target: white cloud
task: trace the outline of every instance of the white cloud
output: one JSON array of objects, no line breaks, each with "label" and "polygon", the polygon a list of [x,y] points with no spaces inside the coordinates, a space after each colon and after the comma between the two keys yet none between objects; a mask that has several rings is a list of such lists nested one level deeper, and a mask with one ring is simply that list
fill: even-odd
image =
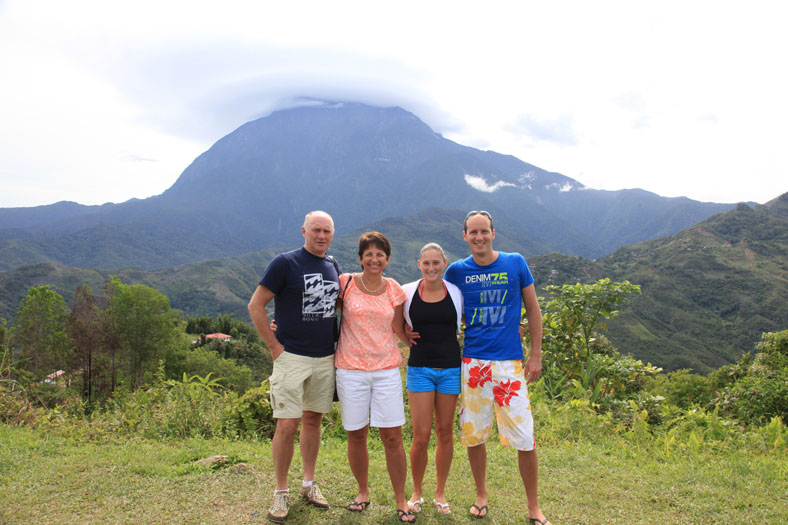
[{"label": "white cloud", "polygon": [[548,190],[553,189],[557,189],[561,192],[566,192],[570,191],[576,187],[570,182],[566,182],[563,184],[557,183],[552,183],[544,186]]},{"label": "white cloud", "polygon": [[[367,1],[277,3],[231,0],[221,3],[140,0],[128,4],[93,0],[0,0],[0,207],[44,204],[66,199],[91,204],[159,194],[171,185],[193,159],[242,123],[308,97],[401,106],[417,115],[440,134],[465,145],[498,151],[603,190],[638,187],[663,195],[724,202],[747,200],[764,202],[788,190],[782,152],[788,137],[784,124],[788,119],[788,81],[779,66],[788,43],[779,3],[752,3],[744,10],[735,3],[667,1],[655,4],[618,0],[602,4],[579,1],[535,3],[506,0],[483,6],[476,2],[400,2],[395,9]],[[157,162],[132,162],[133,157]]]},{"label": "white cloud", "polygon": [[465,174],[464,179],[469,186],[476,190],[489,193],[493,193],[503,187],[515,187],[517,185],[503,181],[498,181],[491,186],[483,177]]}]

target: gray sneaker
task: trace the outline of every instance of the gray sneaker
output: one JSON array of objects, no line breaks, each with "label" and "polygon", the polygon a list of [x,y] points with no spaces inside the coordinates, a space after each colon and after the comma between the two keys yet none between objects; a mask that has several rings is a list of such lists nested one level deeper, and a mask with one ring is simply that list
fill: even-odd
[{"label": "gray sneaker", "polygon": [[282,492],[275,492],[272,505],[269,509],[268,516],[269,520],[276,523],[283,523],[288,515],[288,493]]},{"label": "gray sneaker", "polygon": [[310,504],[318,508],[325,509],[329,508],[329,504],[322,494],[317,484],[313,483],[311,486],[307,487],[302,486],[299,492],[300,496],[308,500]]}]

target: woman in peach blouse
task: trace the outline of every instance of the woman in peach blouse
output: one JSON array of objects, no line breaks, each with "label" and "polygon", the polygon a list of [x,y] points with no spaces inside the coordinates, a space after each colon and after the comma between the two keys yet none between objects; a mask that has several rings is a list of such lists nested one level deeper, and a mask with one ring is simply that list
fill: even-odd
[{"label": "woman in peach blouse", "polygon": [[395,280],[382,276],[390,259],[391,246],[387,238],[379,232],[367,232],[360,237],[358,253],[363,273],[340,276],[340,288],[343,292],[341,332],[335,358],[337,392],[341,404],[343,425],[348,435],[348,458],[351,470],[358,484],[358,495],[347,507],[349,511],[362,512],[370,503],[368,479],[369,460],[367,443],[370,426],[377,427],[384,447],[390,480],[394,490],[398,517],[401,522],[412,523],[417,519],[409,508],[405,494],[407,465],[401,429],[405,421],[402,381],[399,369],[401,356],[396,337],[407,343],[404,327],[403,305],[407,296]]}]

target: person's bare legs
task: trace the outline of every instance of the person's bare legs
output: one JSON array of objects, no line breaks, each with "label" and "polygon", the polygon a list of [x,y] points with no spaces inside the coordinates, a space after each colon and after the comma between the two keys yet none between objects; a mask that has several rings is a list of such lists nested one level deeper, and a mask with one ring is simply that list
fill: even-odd
[{"label": "person's bare legs", "polygon": [[413,484],[413,492],[409,501],[414,502],[422,498],[422,485],[428,459],[428,449],[433,419],[433,408],[435,401],[435,392],[408,392],[408,396],[413,430],[413,438],[410,451],[411,469]]},{"label": "person's bare legs", "polygon": [[[367,445],[367,441],[369,430],[368,425],[360,429],[347,432],[348,444],[348,461],[352,472],[358,484],[358,493],[354,501],[359,503],[369,501],[368,471],[369,467],[369,461]],[[350,510],[362,510],[361,505]]]},{"label": "person's bare legs", "polygon": [[[476,499],[475,504],[477,509],[471,508],[471,514],[475,516],[480,512],[478,510],[488,504],[488,495],[486,487],[486,469],[487,463],[486,444],[479,445],[467,448],[468,456],[471,469],[476,487]],[[481,515],[486,515],[486,510],[481,512]]]},{"label": "person's bare legs", "polygon": [[381,440],[384,446],[388,471],[391,483],[394,491],[397,508],[406,511],[408,510],[407,500],[405,496],[405,484],[407,473],[407,462],[402,438],[401,427],[397,427],[379,428]]},{"label": "person's bare legs", "polygon": [[272,441],[272,450],[275,476],[276,478],[276,490],[284,490],[288,488],[288,474],[294,451],[294,445],[295,437],[301,418],[279,418],[277,422],[274,437]]},{"label": "person's bare legs", "polygon": [[535,449],[530,451],[518,451],[518,463],[520,474],[524,484],[529,512],[529,518],[535,518],[541,520],[546,519],[539,506],[538,497],[538,457]]},{"label": "person's bare legs", "polygon": [[[435,455],[436,475],[436,483],[435,502],[446,503],[445,488],[453,457],[453,433],[458,395],[435,393],[435,422],[437,446]],[[414,436],[415,434],[415,422],[414,424]]]},{"label": "person's bare legs", "polygon": [[322,414],[317,412],[303,411],[299,442],[300,440],[300,451],[302,456],[303,472],[303,481],[315,481],[315,468],[319,450],[321,434]]}]

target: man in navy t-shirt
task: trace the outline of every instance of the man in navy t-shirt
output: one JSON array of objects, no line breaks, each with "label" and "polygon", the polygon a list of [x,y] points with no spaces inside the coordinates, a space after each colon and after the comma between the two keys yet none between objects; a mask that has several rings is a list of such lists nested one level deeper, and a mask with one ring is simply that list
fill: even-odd
[{"label": "man in navy t-shirt", "polygon": [[[492,245],[495,235],[492,217],[487,211],[471,211],[465,218],[463,236],[471,250],[471,256],[450,265],[445,272],[445,279],[459,287],[463,294],[465,326],[462,365],[462,409],[460,415],[463,443],[467,446],[469,460],[476,486],[476,500],[469,512],[476,517],[486,517],[488,510],[488,495],[486,485],[486,442],[491,436],[493,417],[496,416],[501,443],[518,450],[518,467],[525,487],[531,524],[549,524],[538,505],[537,486],[538,459],[536,454],[530,403],[526,383],[537,380],[541,373],[542,320],[533,278],[525,260],[520,254],[495,251]],[[531,340],[530,354],[523,369],[523,348],[519,330],[522,305],[525,306]]]},{"label": "man in navy t-shirt", "polygon": [[[328,508],[328,504],[315,482],[315,467],[320,443],[322,415],[331,411],[335,384],[334,353],[334,329],[336,318],[336,303],[339,289],[338,266],[326,253],[333,239],[334,225],[331,216],[321,211],[311,211],[306,217],[301,230],[306,242],[302,248],[277,255],[269,265],[249,303],[249,313],[254,324],[270,351],[273,361],[273,372],[270,378],[270,392],[273,415],[277,422],[272,447],[276,484],[273,502],[268,514],[270,521],[282,522],[287,518],[289,493],[287,477],[294,450],[294,440],[300,422],[301,429],[299,438],[304,474],[300,495],[317,508]],[[265,308],[275,298],[276,335],[271,329]]]}]

